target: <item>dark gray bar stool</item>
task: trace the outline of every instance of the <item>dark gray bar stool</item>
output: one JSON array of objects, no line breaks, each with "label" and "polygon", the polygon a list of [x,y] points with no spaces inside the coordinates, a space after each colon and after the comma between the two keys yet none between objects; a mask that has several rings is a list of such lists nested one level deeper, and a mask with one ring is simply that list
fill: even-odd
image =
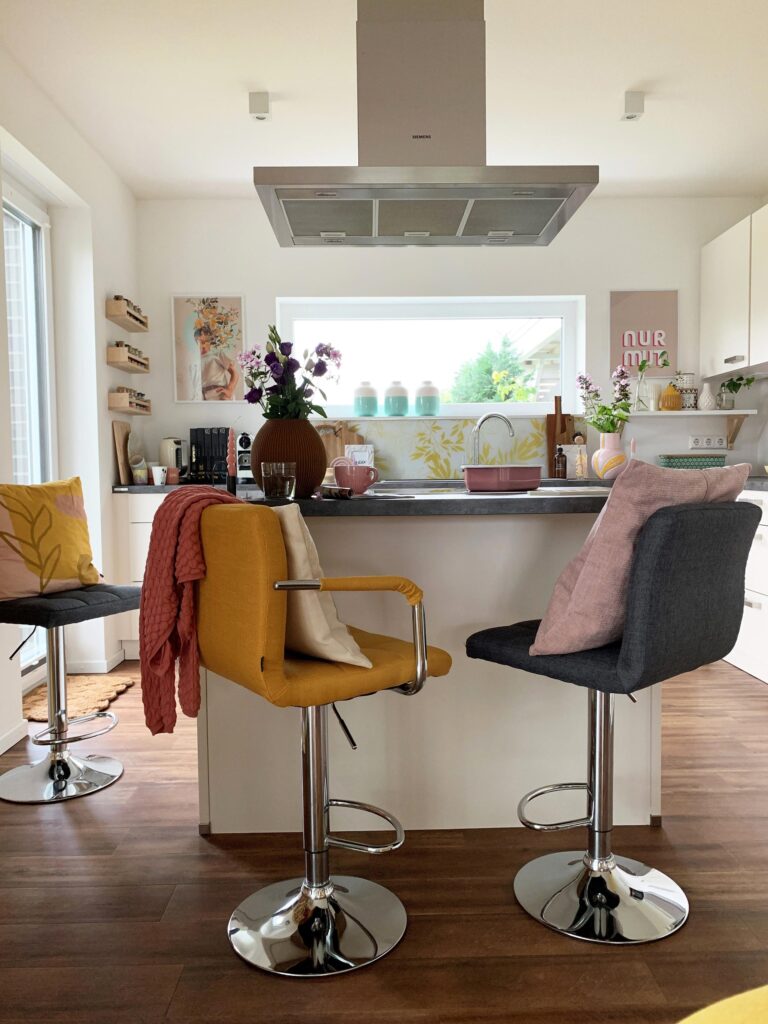
[{"label": "dark gray bar stool", "polygon": [[[64,626],[137,609],[140,601],[141,588],[98,584],[84,588],[0,602],[0,622],[41,627],[47,629],[48,728],[32,736],[32,743],[50,747],[49,756],[37,762],[12,769],[0,776],[0,799],[20,803],[51,803],[86,795],[104,788],[117,780],[123,773],[123,765],[113,758],[97,755],[74,756],[68,749],[69,744],[93,738],[113,730],[118,720],[113,711],[97,712],[68,721],[67,713]],[[69,727],[96,720],[107,722],[104,726],[86,734],[69,735]]]},{"label": "dark gray bar stool", "polygon": [[[626,626],[621,640],[600,648],[561,656],[531,656],[528,652],[541,620],[482,630],[467,639],[467,655],[583,686],[589,689],[589,782],[548,785],[525,795],[517,808],[521,823],[530,828],[549,832],[586,825],[588,832],[587,850],[548,854],[529,862],[517,874],[514,884],[516,897],[526,911],[547,926],[576,938],[611,944],[642,943],[666,937],[686,923],[689,908],[685,893],[666,875],[639,862],[614,855],[612,848],[614,702],[616,694],[627,694],[722,658],[735,644],[742,619],[746,560],[760,519],[760,509],[746,502],[670,506],[657,512],[648,521],[637,540],[627,595]],[[585,818],[553,824],[539,824],[526,817],[527,804],[548,792],[585,789],[589,801]]]}]

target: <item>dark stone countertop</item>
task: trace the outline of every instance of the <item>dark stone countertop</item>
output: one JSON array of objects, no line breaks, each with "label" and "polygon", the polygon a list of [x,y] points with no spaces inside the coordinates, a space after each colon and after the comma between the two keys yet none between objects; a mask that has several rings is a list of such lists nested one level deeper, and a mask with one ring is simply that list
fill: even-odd
[{"label": "dark stone countertop", "polygon": [[485,515],[598,513],[605,503],[606,495],[538,496],[522,493],[497,496],[485,494],[448,496],[418,496],[410,498],[390,498],[374,497],[358,500],[310,499],[297,501],[305,518],[318,517],[389,517]]},{"label": "dark stone countertop", "polygon": [[[374,487],[375,493],[348,499],[298,499],[297,503],[305,517],[384,517],[537,514],[594,514],[600,511],[607,497],[605,489],[611,485],[603,481],[545,480],[537,492],[467,494],[461,481],[408,480],[381,482]],[[175,489],[177,485],[146,486],[114,486],[113,493],[165,494]],[[768,491],[768,476],[748,477],[746,490]],[[552,488],[583,491],[595,489],[597,493],[556,494]],[[245,497],[254,490],[254,484],[245,486]],[[284,504],[280,501],[266,501],[265,504]]]},{"label": "dark stone countertop", "polygon": [[[605,483],[601,481],[545,480],[538,492],[467,494],[462,481],[407,480],[382,482],[373,489],[377,492],[348,499],[298,499],[297,503],[305,517],[336,517],[353,516],[396,517],[450,515],[481,515],[598,513],[606,500]],[[163,494],[175,489],[177,485],[114,486],[113,493]],[[601,494],[555,494],[552,488],[571,490],[601,488]],[[261,501],[257,502],[273,505],[286,503],[281,501]]]}]

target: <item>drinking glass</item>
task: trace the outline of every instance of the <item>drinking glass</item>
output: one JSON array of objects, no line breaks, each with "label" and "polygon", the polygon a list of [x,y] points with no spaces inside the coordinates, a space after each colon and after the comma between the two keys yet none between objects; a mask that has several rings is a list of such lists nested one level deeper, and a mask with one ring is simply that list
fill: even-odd
[{"label": "drinking glass", "polygon": [[261,462],[262,486],[265,498],[271,498],[292,499],[294,494],[296,481],[296,463],[283,463]]}]

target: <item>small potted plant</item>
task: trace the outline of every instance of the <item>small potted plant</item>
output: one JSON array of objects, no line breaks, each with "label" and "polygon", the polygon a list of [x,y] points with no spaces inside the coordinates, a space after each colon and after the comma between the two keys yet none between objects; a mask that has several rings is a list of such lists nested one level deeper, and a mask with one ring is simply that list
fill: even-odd
[{"label": "small potted plant", "polygon": [[627,464],[627,459],[621,444],[621,432],[630,415],[630,393],[629,374],[625,367],[619,365],[612,373],[613,400],[609,403],[603,402],[600,390],[594,383],[590,375],[584,374],[577,375],[577,384],[584,407],[585,418],[588,423],[600,432],[600,448],[592,455],[592,466],[597,476],[603,479],[613,479],[621,473]]},{"label": "small potted plant", "polygon": [[296,464],[296,497],[309,497],[322,481],[327,464],[326,451],[320,436],[308,419],[310,415],[326,416],[324,409],[315,402],[315,392],[325,399],[325,393],[319,388],[319,380],[324,377],[330,379],[341,363],[341,353],[329,344],[318,344],[312,352],[304,351],[302,364],[293,354],[293,343],[282,341],[274,325],[270,325],[264,351],[257,345],[239,355],[238,360],[243,371],[247,388],[244,400],[261,408],[266,421],[254,438],[251,451],[251,468],[255,481],[261,485],[261,462],[292,462]]},{"label": "small potted plant", "polygon": [[755,381],[755,376],[745,377],[740,375],[728,379],[721,384],[717,399],[717,407],[724,410],[729,410],[734,408],[734,396],[738,394],[742,388],[747,389],[751,387]]}]

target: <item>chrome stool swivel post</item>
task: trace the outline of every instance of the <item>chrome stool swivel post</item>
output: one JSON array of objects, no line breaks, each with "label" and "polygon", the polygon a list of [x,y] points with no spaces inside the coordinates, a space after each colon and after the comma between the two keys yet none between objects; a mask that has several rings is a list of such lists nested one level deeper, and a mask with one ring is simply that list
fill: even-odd
[{"label": "chrome stool swivel post", "polygon": [[[352,801],[334,800],[328,798],[328,760],[327,705],[302,708],[302,761],[304,876],[273,884],[249,896],[231,915],[227,936],[238,955],[255,966],[272,973],[293,976],[316,976],[342,973],[370,964],[392,950],[404,934],[407,922],[405,909],[396,895],[376,883],[358,877],[330,875],[329,850],[331,846],[376,854],[396,849],[405,841],[402,827],[395,817],[373,806]],[[394,828],[395,838],[387,844],[371,845],[336,837],[330,833],[329,808],[334,806],[363,810],[383,818]]]},{"label": "chrome stool swivel post", "polygon": [[[589,782],[560,784],[535,790],[522,798],[517,815],[526,827],[549,832],[586,825],[588,838],[586,851],[571,851],[545,855],[526,864],[515,876],[514,889],[518,901],[529,914],[550,928],[575,938],[607,944],[628,944],[649,942],[667,937],[682,926],[688,917],[689,906],[684,891],[668,876],[637,861],[614,855],[612,847],[613,808],[614,694],[589,690]],[[582,819],[550,824],[537,823],[527,817],[526,810],[531,801],[550,792],[583,788],[588,793],[588,815]]]},{"label": "chrome stool swivel post", "polygon": [[[51,748],[49,755],[40,761],[9,770],[0,776],[0,799],[17,803],[54,803],[87,795],[105,788],[115,782],[123,773],[122,763],[110,757],[95,755],[77,756],[70,752],[68,745],[102,735],[114,728],[118,720],[113,711],[97,712],[71,720],[67,716],[66,671],[64,628],[59,626],[47,630],[48,727],[31,737],[34,744]],[[102,721],[107,724],[86,734],[70,735],[70,728],[92,721]]]}]

